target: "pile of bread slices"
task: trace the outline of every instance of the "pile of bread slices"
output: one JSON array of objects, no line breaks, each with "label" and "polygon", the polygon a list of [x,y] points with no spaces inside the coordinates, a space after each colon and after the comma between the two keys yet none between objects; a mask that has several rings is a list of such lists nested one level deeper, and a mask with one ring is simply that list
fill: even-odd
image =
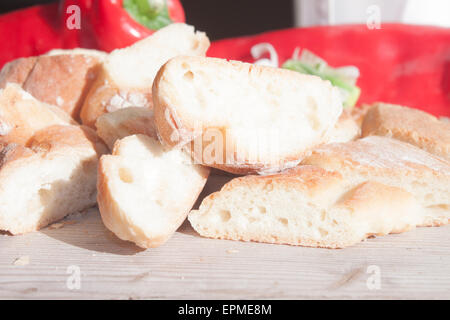
[{"label": "pile of bread slices", "polygon": [[[159,246],[167,241],[188,216],[191,225],[202,236],[227,239],[334,248],[352,245],[370,236],[401,232],[420,226],[441,226],[450,221],[450,124],[421,111],[400,106],[378,103],[351,111],[343,110],[339,90],[320,78],[282,69],[205,57],[210,42],[205,34],[185,24],[172,24],[127,48],[116,50],[109,54],[91,50],[56,50],[42,56],[18,59],[7,64],[0,74],[0,229],[16,234],[37,230],[70,214],[98,204],[104,225],[122,239],[131,241],[144,248]],[[236,176],[219,191],[205,198],[197,210],[191,210],[210,175],[211,167],[214,173],[227,172]]]}]

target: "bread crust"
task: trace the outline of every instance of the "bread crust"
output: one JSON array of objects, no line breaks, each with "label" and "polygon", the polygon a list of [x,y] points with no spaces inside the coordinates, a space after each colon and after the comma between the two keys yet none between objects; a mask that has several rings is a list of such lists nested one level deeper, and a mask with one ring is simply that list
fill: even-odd
[{"label": "bread crust", "polygon": [[102,138],[111,150],[113,149],[114,143],[118,140],[130,135],[139,134],[143,134],[158,140],[156,129],[154,123],[153,111],[146,108],[132,107],[121,109],[114,112],[102,114],[96,121],[97,134]]},{"label": "bread crust", "polygon": [[[98,158],[102,154],[107,153],[107,148],[98,138],[93,131],[87,128],[70,125],[53,125],[38,131],[29,141],[27,146],[11,143],[5,146],[0,152],[0,180],[4,187],[0,189],[0,230],[6,230],[13,234],[21,234],[38,230],[43,227],[62,218],[68,214],[94,206],[96,201],[95,176]],[[29,203],[27,212],[19,212],[17,216],[12,216],[8,209],[8,205],[14,205],[8,196],[15,181],[21,178],[27,169],[32,170],[28,173],[27,180],[31,185],[42,183],[39,190],[29,190],[20,201],[25,204]],[[71,168],[70,180],[65,182],[57,180],[50,180],[47,188],[46,178],[40,177],[50,173],[40,172],[41,168],[47,168],[63,163],[72,163]],[[66,196],[69,191],[79,189],[77,195],[71,195],[71,199],[66,199],[63,205],[57,205],[60,200],[59,194]],[[32,206],[35,192],[39,194],[42,202],[36,207]],[[27,185],[23,185],[18,188],[34,188]],[[45,201],[41,199],[49,199]]]},{"label": "bread crust", "polygon": [[[296,166],[310,151],[315,145],[326,143],[332,134],[333,128],[329,128],[309,147],[305,147],[301,150],[294,150],[289,154],[285,154],[274,163],[263,160],[252,161],[237,152],[232,144],[238,141],[228,142],[226,132],[229,128],[225,125],[216,128],[212,125],[200,123],[201,132],[197,132],[198,119],[190,115],[183,114],[179,109],[178,102],[166,88],[175,88],[175,84],[170,82],[166,75],[179,66],[192,65],[215,69],[218,73],[220,68],[233,71],[243,75],[253,74],[253,78],[278,78],[289,79],[294,83],[300,81],[322,84],[322,80],[316,77],[307,77],[296,72],[276,68],[257,66],[241,62],[212,58],[205,58],[189,56],[180,56],[170,60],[160,69],[155,78],[152,90],[156,126],[162,142],[169,147],[187,146],[195,162],[235,174],[252,174],[257,173],[266,174],[284,170]],[[205,134],[209,129],[216,129],[222,133],[223,141],[223,158],[221,162],[206,162],[202,158],[207,145]],[[342,130],[347,130],[351,125],[353,130],[357,125],[349,118]],[[335,123],[336,123],[342,111],[336,112]],[[196,151],[195,145],[200,145],[204,147]],[[334,94],[330,86],[330,101]],[[233,151],[229,153],[229,146]]]},{"label": "bread crust", "polygon": [[0,88],[4,88],[7,83],[16,83],[22,87],[33,96],[39,100],[59,107],[75,119],[79,120],[80,109],[85,99],[87,92],[95,79],[100,69],[100,65],[104,58],[103,54],[100,52],[93,53],[89,50],[76,50],[71,50],[55,51],[54,53],[33,57],[17,59],[5,65],[0,73]]},{"label": "bread crust", "polygon": [[[155,56],[149,56],[158,61],[149,61],[153,64],[148,72],[153,77],[162,64],[171,58],[180,54],[205,55],[210,43],[205,34],[200,32],[195,32],[193,27],[183,24],[175,23],[159,30],[154,34],[142,40],[127,48],[121,49],[117,49],[111,53],[110,57],[104,62],[102,70],[97,78],[84,102],[81,112],[81,117],[82,123],[90,127],[94,127],[96,119],[101,115],[107,112],[112,112],[121,108],[132,107],[144,107],[152,109],[153,104],[152,97],[152,88],[151,84],[141,83],[140,86],[119,84],[117,77],[109,69],[111,64],[119,63],[117,58],[127,50],[139,48],[151,54],[155,53]],[[196,42],[187,48],[183,40],[178,38],[189,38]],[[166,43],[162,36],[169,37],[176,37],[180,43],[172,43],[169,38]],[[124,58],[122,59],[142,59],[142,53],[141,55]],[[146,68],[144,63],[134,67],[142,68]],[[166,56],[162,62],[160,61],[163,56]],[[130,72],[137,70],[126,70]]]},{"label": "bread crust", "polygon": [[[218,192],[212,194],[204,199],[198,211],[192,210],[188,218],[193,228],[203,236],[224,239],[329,248],[343,248],[357,243],[373,235],[383,235],[408,231],[414,227],[417,220],[409,210],[415,210],[417,206],[412,195],[400,188],[385,185],[377,182],[368,181],[352,185],[338,172],[328,171],[318,167],[306,165],[294,168],[278,174],[267,176],[248,176],[234,179],[228,183]],[[294,206],[296,201],[310,201],[321,208],[308,219],[307,212],[300,211],[295,214],[276,217],[270,206],[270,197],[274,202],[279,194],[288,192],[292,195],[286,207]],[[242,190],[255,190],[256,194],[261,195],[260,199],[251,197],[233,201],[234,198],[242,197]],[[256,201],[258,206],[265,210],[255,214],[253,209],[249,210],[248,199]],[[219,225],[216,219],[219,212],[229,212],[226,220]],[[338,225],[330,221],[331,226],[326,226],[325,221],[339,220]],[[262,222],[268,215],[274,215],[273,219]],[[279,228],[280,220],[287,228]],[[307,228],[298,227],[303,224],[309,224]],[[317,236],[310,230],[317,230]],[[332,230],[337,234],[331,236]],[[394,213],[389,210],[398,209]]]},{"label": "bread crust", "polygon": [[446,159],[450,161],[450,123],[444,122],[429,114],[423,111],[415,109],[397,105],[382,103],[375,103],[367,112],[362,125],[362,137],[374,135],[390,137],[416,146],[424,150]]},{"label": "bread crust", "polygon": [[108,149],[93,131],[87,127],[75,125],[75,121],[61,109],[38,101],[17,84],[8,83],[0,94],[0,121],[2,129],[0,140],[0,229],[8,231],[13,234],[20,234],[37,230],[78,210],[82,210],[95,204],[97,163],[100,155],[106,153]]},{"label": "bread crust", "polygon": [[23,85],[24,89],[38,99],[47,103],[60,107],[75,119],[79,119],[80,110],[89,89],[97,75],[100,69],[101,61],[98,57],[90,55],[78,54],[62,54],[60,55],[44,55],[38,57],[34,66]]},{"label": "bread crust", "polygon": [[57,124],[75,124],[75,121],[63,111],[56,107],[40,102],[22,89],[19,85],[12,83],[8,83],[4,89],[0,92],[0,143],[16,143],[24,145],[27,141],[36,131],[44,128],[50,125]]}]

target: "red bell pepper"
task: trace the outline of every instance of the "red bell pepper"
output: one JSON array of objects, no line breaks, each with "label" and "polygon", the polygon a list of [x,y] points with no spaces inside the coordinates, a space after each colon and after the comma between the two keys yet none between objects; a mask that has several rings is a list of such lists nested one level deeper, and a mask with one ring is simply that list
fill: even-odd
[{"label": "red bell pepper", "polygon": [[435,115],[450,116],[450,29],[427,26],[419,26],[392,24],[382,24],[381,29],[370,30],[364,25],[327,26],[307,28],[298,28],[265,33],[261,35],[222,40],[213,43],[208,52],[208,56],[254,62],[249,50],[256,44],[266,42],[271,43],[277,52],[280,65],[291,57],[296,47],[310,50],[325,60],[333,67],[352,65],[359,67],[360,75],[357,84],[361,89],[361,95],[358,104],[382,101],[399,104],[422,109]]},{"label": "red bell pepper", "polygon": [[[184,22],[185,18],[183,9],[179,0],[63,0],[58,3],[36,6],[6,14],[0,16],[0,42],[2,46],[0,53],[0,68],[7,62],[16,58],[42,54],[54,48],[62,48],[69,49],[77,47],[92,48],[107,51],[127,46],[151,34],[157,29],[171,22]],[[81,28],[68,29],[67,22],[75,12],[70,10],[74,4],[79,8]],[[154,29],[150,29],[146,26],[154,26]]]}]

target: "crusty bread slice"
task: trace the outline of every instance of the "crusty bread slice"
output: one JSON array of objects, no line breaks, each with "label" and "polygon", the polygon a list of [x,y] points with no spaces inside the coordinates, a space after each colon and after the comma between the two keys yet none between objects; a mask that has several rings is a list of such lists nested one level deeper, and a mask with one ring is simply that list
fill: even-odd
[{"label": "crusty bread slice", "polygon": [[150,36],[126,48],[114,50],[106,59],[103,65],[102,71],[90,90],[82,109],[81,116],[83,124],[93,127],[97,118],[104,113],[114,111],[121,108],[133,106],[138,107],[152,107],[151,89],[154,78],[160,67],[169,59],[180,54],[195,55],[205,55],[210,43],[204,32],[194,32],[194,27],[179,23],[175,23],[159,30]]},{"label": "crusty bread slice", "polygon": [[306,164],[276,175],[266,176],[250,176],[234,179],[220,190],[204,199],[198,211],[192,211],[189,216],[189,220],[196,231],[207,237],[332,248],[340,248],[352,245],[372,235],[381,235],[406,231],[417,226],[437,226],[449,223],[450,215],[450,163],[408,144],[391,139],[378,137],[371,137],[352,142],[324,145],[303,161]]},{"label": "crusty bread slice", "polygon": [[116,140],[119,140],[127,136],[135,134],[144,134],[157,139],[157,133],[154,124],[153,111],[147,108],[135,107],[130,107],[101,115],[96,122],[97,133],[109,147],[111,151]]},{"label": "crusty bread slice", "polygon": [[35,132],[51,125],[62,124],[75,124],[75,122],[70,116],[60,109],[51,105],[43,103],[37,100],[21,88],[18,84],[8,83],[5,88],[0,90],[0,142],[5,143],[11,143],[25,144],[28,140]]},{"label": "crusty bread slice", "polygon": [[36,63],[27,78],[23,84],[23,88],[39,100],[58,106],[68,113],[75,119],[79,119],[80,110],[88,91],[100,70],[102,58],[95,55],[90,55],[75,53],[70,54],[46,55],[38,57]]},{"label": "crusty bread slice", "polygon": [[330,144],[315,148],[310,156],[303,160],[302,164],[316,165],[330,171],[338,171],[346,178],[357,182],[366,181],[373,181],[392,186],[401,188],[412,194],[421,206],[424,215],[423,226],[436,226],[448,224],[450,216],[450,162],[407,143],[390,138],[375,136],[370,136],[353,142]]},{"label": "crusty bread slice", "polygon": [[164,143],[170,146],[181,145],[194,141],[192,151],[194,157],[197,162],[233,173],[241,174],[276,170],[295,165],[306,151],[318,144],[326,142],[342,111],[338,90],[328,82],[316,77],[287,70],[213,58],[180,56],[172,59],[160,69],[153,86],[153,96],[156,126]]},{"label": "crusty bread slice", "polygon": [[366,113],[362,126],[362,137],[373,135],[385,136],[406,142],[414,145],[429,152],[444,158],[450,161],[450,123],[442,121],[432,115],[420,110],[397,105],[382,103],[375,103]]},{"label": "crusty bread slice", "polygon": [[379,235],[409,230],[419,222],[419,207],[412,196],[401,189],[374,182],[366,182],[358,184],[349,183],[338,172],[330,172],[314,166],[299,166],[280,174],[265,176],[248,176],[234,179],[223,187],[221,191],[213,194],[204,199],[199,209],[191,211],[188,218],[194,229],[202,236],[225,239],[332,248],[343,248],[357,243],[371,235]]},{"label": "crusty bread slice", "polygon": [[114,147],[112,155],[105,155],[101,157],[98,172],[98,205],[105,226],[123,240],[131,241],[144,248],[156,247],[166,242],[181,224],[192,207],[206,182],[210,169],[197,165],[192,165],[188,156],[180,150],[164,151],[162,146],[156,139],[143,135],[132,135],[117,141]]},{"label": "crusty bread slice", "polygon": [[4,88],[9,81],[20,85],[28,92],[39,100],[59,107],[68,113],[75,119],[79,118],[80,109],[84,100],[88,90],[100,70],[100,66],[106,54],[96,50],[75,49],[71,50],[55,50],[38,57],[21,58],[13,61],[4,66],[0,73],[0,88]]},{"label": "crusty bread slice", "polygon": [[0,152],[0,230],[8,231],[13,234],[20,234],[37,230],[72,213],[95,205],[96,199],[96,175],[98,158],[100,154],[106,152],[106,148],[90,128],[68,125],[53,125],[37,132],[29,140],[26,147],[15,143],[5,144]]}]

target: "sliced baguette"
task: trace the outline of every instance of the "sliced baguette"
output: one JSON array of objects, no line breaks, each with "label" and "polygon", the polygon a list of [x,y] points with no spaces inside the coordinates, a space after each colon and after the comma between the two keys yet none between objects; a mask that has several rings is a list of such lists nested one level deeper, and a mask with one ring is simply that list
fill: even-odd
[{"label": "sliced baguette", "polygon": [[105,113],[98,118],[96,122],[97,133],[109,147],[111,151],[116,140],[119,140],[127,136],[135,134],[145,134],[157,140],[157,133],[154,124],[153,111],[147,108],[133,107],[128,108],[122,109],[109,113]]},{"label": "sliced baguette", "polygon": [[62,218],[67,215],[95,205],[96,201],[96,178],[97,164],[99,155],[105,152],[106,148],[90,128],[68,125],[54,125],[36,132],[25,146],[14,143],[3,145],[0,156],[0,229],[15,234],[21,234],[37,230]]},{"label": "sliced baguette", "polygon": [[93,127],[97,118],[102,114],[126,107],[152,107],[151,87],[155,76],[160,67],[169,59],[180,54],[195,55],[205,55],[210,43],[204,32],[194,32],[194,27],[179,23],[175,23],[159,30],[147,38],[140,41],[129,47],[113,51],[104,62],[103,67],[99,76],[93,85],[82,108],[81,117],[83,124]]},{"label": "sliced baguette", "polygon": [[347,179],[351,179],[357,182],[366,181],[374,181],[403,189],[412,194],[416,200],[422,207],[423,219],[421,226],[436,226],[448,224],[450,216],[450,162],[407,143],[390,138],[375,136],[370,136],[352,142],[323,145],[315,149],[310,156],[303,160],[302,164],[316,165],[330,171],[338,171]]},{"label": "sliced baguette", "polygon": [[338,172],[330,172],[314,166],[299,166],[280,174],[265,176],[248,176],[234,179],[223,187],[221,191],[213,194],[204,199],[199,209],[191,211],[188,218],[192,226],[200,235],[213,238],[331,248],[343,248],[357,243],[371,235],[378,235],[409,230],[419,222],[418,205],[410,194],[401,189],[373,182],[353,184],[345,180]]},{"label": "sliced baguette", "polygon": [[420,110],[397,105],[382,103],[376,103],[366,113],[362,126],[362,137],[373,135],[385,136],[409,143],[436,155],[444,158],[450,161],[450,123],[442,121],[435,117],[425,112]]},{"label": "sliced baguette", "polygon": [[4,88],[8,82],[15,83],[21,86],[23,85],[34,66],[37,60],[37,57],[29,57],[25,58],[20,58],[7,63],[3,67],[0,71],[0,89]]},{"label": "sliced baguette", "polygon": [[166,152],[157,140],[148,136],[139,134],[126,137],[116,142],[112,155],[105,155],[101,157],[98,172],[98,204],[102,219],[106,227],[113,232],[121,239],[131,241],[143,248],[157,247],[167,241],[182,223],[203,188],[209,173],[209,169],[198,165],[192,165],[189,157],[180,150],[173,150]]},{"label": "sliced baguette", "polygon": [[15,84],[9,83],[0,93],[0,126],[1,130],[0,145],[0,230],[6,230],[13,234],[17,234],[34,231],[62,218],[66,215],[86,208],[95,204],[96,192],[96,177],[98,156],[108,151],[106,147],[90,128],[77,126],[70,116],[57,107],[40,102]]},{"label": "sliced baguette", "polygon": [[163,142],[169,146],[184,145],[193,141],[192,153],[197,162],[233,173],[240,174],[278,170],[297,164],[305,152],[316,145],[325,142],[336,123],[342,111],[338,90],[328,82],[316,77],[287,70],[213,58],[180,56],[172,59],[160,69],[153,86],[153,94],[156,126]]},{"label": "sliced baguette", "polygon": [[80,109],[83,103],[88,90],[100,69],[100,65],[106,54],[97,50],[75,49],[73,50],[55,50],[39,57],[21,58],[13,61],[4,66],[0,73],[0,88],[5,87],[8,82],[17,83],[38,100],[60,107],[75,119],[79,118]]},{"label": "sliced baguette", "polygon": [[408,144],[385,138],[371,137],[353,142],[331,144],[320,147],[309,157],[304,160],[305,165],[294,168],[280,174],[269,176],[250,176],[234,179],[220,190],[204,199],[198,211],[194,210],[189,214],[189,220],[195,230],[204,236],[216,238],[332,248],[340,248],[350,246],[372,235],[382,235],[407,231],[417,226],[436,226],[447,224],[450,218],[450,163]]}]

